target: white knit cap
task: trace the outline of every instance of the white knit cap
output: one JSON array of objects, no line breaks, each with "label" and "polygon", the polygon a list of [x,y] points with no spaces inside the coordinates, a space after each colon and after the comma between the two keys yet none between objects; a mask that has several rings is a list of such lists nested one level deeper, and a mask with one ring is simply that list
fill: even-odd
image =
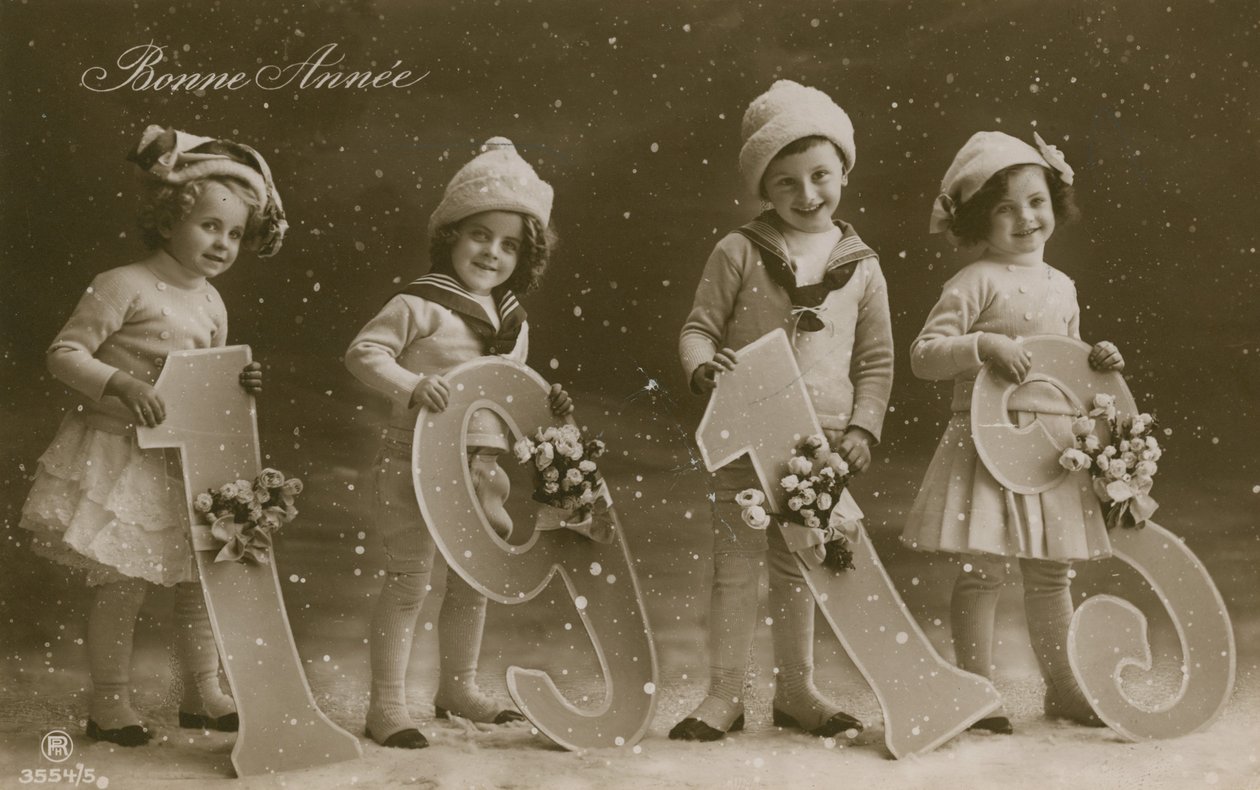
[{"label": "white knit cap", "polygon": [[1047,144],[1038,134],[1034,132],[1035,147],[1006,133],[982,131],[973,135],[959,151],[947,171],[941,184],[940,193],[934,203],[929,228],[930,233],[948,232],[955,210],[968,200],[996,173],[1009,167],[1027,164],[1043,166],[1058,172],[1062,181],[1070,185],[1073,180],[1073,171],[1056,147]]},{"label": "white knit cap", "polygon": [[481,146],[481,152],[458,171],[447,186],[441,201],[427,223],[430,237],[439,228],[481,212],[492,211],[511,211],[533,216],[544,226],[548,226],[553,200],[553,188],[540,179],[534,170],[517,152],[512,142],[505,137],[492,137]]},{"label": "white knit cap", "polygon": [[778,80],[766,91],[751,102],[744,115],[741,127],[742,146],[739,161],[746,188],[753,195],[760,195],[760,183],[765,170],[776,154],[795,140],[816,135],[830,139],[843,153],[845,174],[854,167],[856,155],[853,124],[845,111],[824,92],[789,80]]}]

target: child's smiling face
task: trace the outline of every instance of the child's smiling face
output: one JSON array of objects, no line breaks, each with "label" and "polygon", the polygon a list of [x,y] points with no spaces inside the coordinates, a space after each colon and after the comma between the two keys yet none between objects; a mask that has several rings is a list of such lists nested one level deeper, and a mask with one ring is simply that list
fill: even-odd
[{"label": "child's smiling face", "polygon": [[1010,256],[1040,253],[1055,229],[1055,217],[1051,196],[1044,169],[1034,164],[1020,169],[1009,176],[1005,194],[990,211],[990,225],[986,243],[992,251]]},{"label": "child's smiling face", "polygon": [[164,249],[190,274],[211,278],[227,271],[236,260],[249,216],[249,206],[229,188],[216,181],[208,181],[202,187],[196,201],[186,217],[172,227],[161,229],[165,240]]},{"label": "child's smiling face", "polygon": [[515,270],[524,238],[524,221],[520,214],[507,211],[487,211],[470,216],[461,221],[457,228],[458,236],[451,249],[451,262],[455,274],[468,290],[479,295],[488,295],[496,287],[507,281]]},{"label": "child's smiling face", "polygon": [[767,167],[762,179],[762,187],[767,198],[780,218],[789,226],[799,231],[813,233],[826,232],[833,228],[832,216],[837,209],[845,179],[843,162],[834,145],[829,142],[819,142],[802,152],[775,158]]}]

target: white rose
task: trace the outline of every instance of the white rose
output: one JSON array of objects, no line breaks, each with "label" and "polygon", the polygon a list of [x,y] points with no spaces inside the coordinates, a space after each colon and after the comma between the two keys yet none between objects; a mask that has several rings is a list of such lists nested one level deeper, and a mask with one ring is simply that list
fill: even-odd
[{"label": "white rose", "polygon": [[788,500],[788,507],[793,511],[799,511],[805,504],[799,496],[794,496]]},{"label": "white rose", "polygon": [[795,491],[800,484],[799,478],[795,475],[789,475],[782,478],[779,485],[786,491]]},{"label": "white rose", "polygon": [[764,508],[758,505],[754,505],[746,508],[742,512],[742,518],[746,525],[753,529],[764,530],[770,525],[770,519]]},{"label": "white rose", "polygon": [[812,462],[801,456],[793,456],[789,461],[787,466],[790,473],[800,476],[806,476],[810,474],[812,470]]},{"label": "white rose", "polygon": [[544,469],[551,465],[554,459],[554,451],[551,445],[546,442],[537,446],[534,459],[538,469]]},{"label": "white rose", "polygon": [[523,438],[514,445],[514,454],[519,463],[527,463],[533,456],[534,450],[534,446],[531,440],[527,438]]},{"label": "white rose", "polygon": [[818,507],[820,510],[827,511],[832,508],[833,502],[831,495],[825,492],[818,495],[817,502]]},{"label": "white rose", "polygon": [[765,501],[765,497],[762,491],[752,488],[748,488],[738,493],[735,498],[736,504],[743,508],[762,505]]},{"label": "white rose", "polygon": [[1094,432],[1096,425],[1096,421],[1088,416],[1082,416],[1073,421],[1072,426],[1072,431],[1075,436],[1082,437],[1090,435]]}]

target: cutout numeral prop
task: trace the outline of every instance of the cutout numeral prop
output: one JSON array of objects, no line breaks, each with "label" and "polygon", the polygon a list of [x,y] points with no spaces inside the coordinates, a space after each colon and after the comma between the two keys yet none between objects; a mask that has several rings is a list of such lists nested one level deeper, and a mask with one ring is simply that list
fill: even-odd
[{"label": "cutout numeral prop", "polygon": [[[988,680],[956,668],[937,654],[899,596],[864,530],[853,548],[855,569],[837,573],[825,568],[810,569],[798,561],[815,599],[845,650],[873,689],[884,712],[886,746],[896,758],[931,751],[998,707],[1001,700]],[[721,376],[696,435],[705,465],[713,471],[748,453],[771,506],[766,509],[786,513],[786,502],[778,483],[793,448],[803,437],[822,433],[785,332],[777,329],[739,351],[736,369]]]},{"label": "cutout numeral prop", "polygon": [[[1163,603],[1178,633],[1183,656],[1183,681],[1175,697],[1155,710],[1142,707],[1125,694],[1120,674],[1128,665],[1150,671],[1152,661],[1145,616],[1128,601],[1102,594],[1087,599],[1075,612],[1069,634],[1069,659],[1078,682],[1100,718],[1123,737],[1132,740],[1178,737],[1206,727],[1220,714],[1232,690],[1236,671],[1236,652],[1231,623],[1221,595],[1203,565],[1180,538],[1150,520],[1143,529],[1114,528],[1109,533],[1113,555],[1143,574]],[[1022,429],[1011,424],[1005,405],[1016,384],[998,376],[987,365],[976,379],[972,407],[972,426],[978,452],[997,481],[1018,493],[1036,493],[1060,484],[1070,473],[1057,464],[1061,449],[1071,445],[1071,437],[1051,436],[1038,420]],[[1028,378],[1052,383],[1081,409],[1099,392],[1114,395],[1120,413],[1139,413],[1131,393],[1119,372],[1094,372],[1087,363],[1090,345],[1062,336],[1039,336],[1024,340],[1024,347],[1031,352],[1033,368]]]},{"label": "cutout numeral prop", "polygon": [[507,689],[520,710],[540,732],[567,749],[634,746],[646,732],[655,709],[657,676],[654,647],[631,556],[614,509],[607,510],[614,527],[612,543],[598,543],[567,529],[543,531],[518,523],[510,544],[497,536],[484,517],[467,470],[466,428],[474,411],[485,408],[498,413],[510,427],[513,442],[539,427],[557,423],[548,406],[548,385],[536,372],[500,357],[484,357],[458,366],[445,375],[452,393],[446,410],[437,415],[423,409],[417,419],[413,449],[413,474],[418,503],[437,545],[450,567],[481,593],[498,603],[518,604],[536,597],[559,575],[592,642],[606,685],[604,702],[594,710],[580,709],[566,700],[545,671],[511,666],[507,672]]},{"label": "cutout numeral prop", "polygon": [[[274,562],[264,565],[214,561],[217,550],[194,551],[213,629],[238,709],[240,725],[231,760],[239,776],[287,771],[358,758],[362,755],[359,740],[332,723],[315,705],[292,638]],[[174,352],[169,355],[155,387],[166,404],[166,421],[154,428],[138,427],[138,444],[145,448],[178,448],[182,462],[189,525],[198,519],[191,506],[195,494],[237,479],[253,479],[261,469],[254,399],[238,383],[239,372],[251,360],[248,346]]]}]

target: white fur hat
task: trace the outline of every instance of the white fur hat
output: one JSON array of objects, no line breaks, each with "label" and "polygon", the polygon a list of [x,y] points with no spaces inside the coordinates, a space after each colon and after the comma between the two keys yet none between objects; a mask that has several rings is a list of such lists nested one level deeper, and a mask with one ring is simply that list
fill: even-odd
[{"label": "white fur hat", "polygon": [[278,252],[288,226],[281,201],[273,181],[269,167],[261,154],[249,146],[228,140],[203,137],[156,125],[149,125],[144,131],[138,145],[127,157],[150,175],[166,183],[178,185],[213,176],[227,176],[242,182],[254,192],[261,216],[258,255],[265,258]]},{"label": "white fur hat", "polygon": [[430,236],[439,228],[484,211],[511,211],[534,216],[544,226],[548,226],[553,200],[553,190],[517,152],[511,140],[504,137],[492,137],[481,146],[481,152],[458,171],[447,186],[441,201],[429,219],[428,232]]},{"label": "white fur hat", "polygon": [[766,91],[751,102],[744,115],[741,127],[742,148],[739,157],[740,169],[749,193],[759,195],[762,176],[772,159],[787,145],[800,138],[817,135],[831,140],[843,154],[845,174],[854,167],[856,156],[853,126],[848,114],[825,93],[789,80],[778,80]]},{"label": "white fur hat", "polygon": [[934,203],[929,228],[930,233],[948,232],[956,209],[972,197],[996,173],[1009,167],[1026,164],[1038,165],[1057,171],[1065,184],[1072,184],[1074,172],[1056,147],[1046,144],[1039,134],[1033,133],[1036,147],[1005,133],[982,131],[974,134],[957,153],[942,181],[939,195]]}]

